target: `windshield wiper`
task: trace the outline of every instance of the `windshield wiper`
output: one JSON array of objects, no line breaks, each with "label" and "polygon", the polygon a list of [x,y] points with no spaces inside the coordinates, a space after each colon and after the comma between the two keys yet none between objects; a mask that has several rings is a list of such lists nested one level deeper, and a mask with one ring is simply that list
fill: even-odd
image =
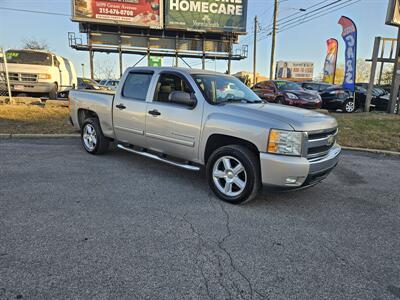
[{"label": "windshield wiper", "polygon": [[256,100],[252,101],[244,98],[229,98],[225,100],[220,102],[221,103],[226,103],[231,102],[229,103],[238,102],[252,103],[262,103],[262,101],[260,100]]}]

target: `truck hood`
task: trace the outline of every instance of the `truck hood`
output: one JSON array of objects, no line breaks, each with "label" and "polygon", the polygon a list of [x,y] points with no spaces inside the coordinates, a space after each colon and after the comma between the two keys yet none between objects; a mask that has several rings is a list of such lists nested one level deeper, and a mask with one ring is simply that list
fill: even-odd
[{"label": "truck hood", "polygon": [[256,104],[248,104],[230,103],[226,104],[231,112],[240,116],[245,116],[250,119],[262,121],[273,119],[280,122],[286,123],[292,127],[295,131],[315,131],[334,128],[338,126],[336,119],[333,118],[324,114],[309,110],[293,107],[275,104],[266,103]]},{"label": "truck hood", "polygon": [[34,74],[43,73],[50,73],[52,67],[48,66],[35,65],[21,64],[8,64],[8,71],[11,73],[30,73]]}]

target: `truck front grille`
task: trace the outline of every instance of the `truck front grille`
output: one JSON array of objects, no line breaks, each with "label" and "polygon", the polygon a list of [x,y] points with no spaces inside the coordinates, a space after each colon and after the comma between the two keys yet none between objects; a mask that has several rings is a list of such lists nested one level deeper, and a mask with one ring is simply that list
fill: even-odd
[{"label": "truck front grille", "polygon": [[307,158],[310,160],[316,160],[328,154],[329,150],[332,148],[336,141],[337,133],[338,132],[337,128],[333,128],[335,129],[330,129],[322,131],[308,132],[307,153]]},{"label": "truck front grille", "polygon": [[23,73],[9,73],[9,77],[10,81],[28,82],[37,82],[38,76],[37,74]]}]

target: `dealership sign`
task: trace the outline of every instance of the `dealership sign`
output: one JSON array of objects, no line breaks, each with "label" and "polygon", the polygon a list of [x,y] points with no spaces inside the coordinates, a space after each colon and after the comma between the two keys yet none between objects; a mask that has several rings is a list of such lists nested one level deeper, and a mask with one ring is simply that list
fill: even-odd
[{"label": "dealership sign", "polygon": [[162,0],[73,0],[72,21],[123,25],[156,28],[161,28],[163,25],[163,6]]},{"label": "dealership sign", "polygon": [[247,4],[247,0],[232,0],[228,1],[220,0],[165,0],[165,28],[193,31],[237,32],[246,32]]},{"label": "dealership sign", "polygon": [[343,30],[342,33],[342,37],[344,41],[346,46],[345,53],[345,72],[344,76],[343,87],[353,92],[355,91],[356,70],[356,66],[357,34],[357,29],[353,21],[346,17],[342,16],[338,23],[342,26]]},{"label": "dealership sign", "polygon": [[297,81],[307,80],[311,80],[313,78],[313,74],[314,66],[313,62],[305,62],[285,61],[278,61],[276,65],[276,79],[289,79]]},{"label": "dealership sign", "polygon": [[335,38],[331,38],[327,40],[327,54],[324,65],[323,76],[323,82],[330,83],[334,84],[335,76],[337,59],[338,47],[338,42]]}]

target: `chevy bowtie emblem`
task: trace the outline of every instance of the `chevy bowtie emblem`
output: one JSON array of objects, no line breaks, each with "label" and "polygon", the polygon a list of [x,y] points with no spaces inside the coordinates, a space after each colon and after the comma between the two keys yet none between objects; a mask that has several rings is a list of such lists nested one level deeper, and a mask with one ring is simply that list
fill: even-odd
[{"label": "chevy bowtie emblem", "polygon": [[333,145],[333,144],[335,141],[335,136],[333,135],[329,135],[327,139],[327,146],[329,146]]}]

